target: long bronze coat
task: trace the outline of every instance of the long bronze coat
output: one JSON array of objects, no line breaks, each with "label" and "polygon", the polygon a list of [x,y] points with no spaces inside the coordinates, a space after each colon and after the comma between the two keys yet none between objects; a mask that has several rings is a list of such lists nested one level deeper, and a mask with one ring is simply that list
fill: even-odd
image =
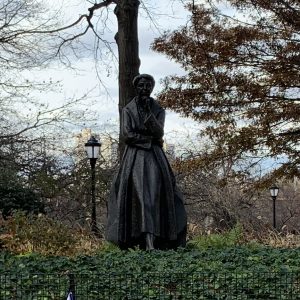
[{"label": "long bronze coat", "polygon": [[121,165],[113,181],[108,206],[108,220],[106,236],[107,240],[125,248],[137,245],[143,246],[143,234],[147,232],[155,235],[155,247],[163,249],[185,246],[186,232],[186,215],[181,194],[176,185],[174,176],[162,147],[162,139],[164,132],[165,111],[156,101],[151,98],[151,113],[145,113],[136,96],[123,110],[123,116],[122,133],[125,140],[126,146]]}]

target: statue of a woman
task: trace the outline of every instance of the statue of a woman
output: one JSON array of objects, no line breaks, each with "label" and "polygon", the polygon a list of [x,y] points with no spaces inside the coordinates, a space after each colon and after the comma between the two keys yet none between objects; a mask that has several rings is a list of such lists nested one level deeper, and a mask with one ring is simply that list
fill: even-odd
[{"label": "statue of a woman", "polygon": [[186,245],[186,215],[181,194],[176,185],[173,173],[162,148],[163,142],[165,111],[150,95],[154,87],[155,82],[152,76],[142,73],[134,78],[133,82],[138,95],[128,104],[124,108],[122,114],[122,133],[126,146],[119,170],[113,181],[108,207],[107,239],[125,249],[139,245],[142,249],[168,249]]}]

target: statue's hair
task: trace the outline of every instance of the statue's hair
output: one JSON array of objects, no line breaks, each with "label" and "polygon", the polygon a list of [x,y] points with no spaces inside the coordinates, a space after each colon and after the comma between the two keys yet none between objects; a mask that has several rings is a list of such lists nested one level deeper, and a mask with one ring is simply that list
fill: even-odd
[{"label": "statue's hair", "polygon": [[133,83],[134,87],[136,87],[138,83],[141,79],[146,79],[151,81],[154,88],[155,84],[155,81],[153,77],[151,75],[147,74],[140,74],[138,75],[133,79]]}]

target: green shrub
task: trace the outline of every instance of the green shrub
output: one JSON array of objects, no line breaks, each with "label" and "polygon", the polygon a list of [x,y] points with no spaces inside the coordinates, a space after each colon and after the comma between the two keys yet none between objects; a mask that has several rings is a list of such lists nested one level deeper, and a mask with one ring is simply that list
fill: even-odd
[{"label": "green shrub", "polygon": [[220,249],[237,245],[241,244],[241,243],[243,239],[243,230],[241,225],[237,224],[234,228],[226,232],[222,233],[215,233],[207,235],[201,235],[196,237],[191,241],[188,244],[188,246],[193,248],[194,247],[201,249],[214,248]]},{"label": "green shrub", "polygon": [[99,253],[110,252],[121,252],[120,248],[116,245],[110,242],[104,241],[101,247],[100,249],[99,247]]},{"label": "green shrub", "polygon": [[[77,299],[126,299],[130,294],[130,299],[288,299],[298,299],[299,293],[300,249],[274,249],[266,247],[251,249],[246,246],[236,246],[222,249],[209,248],[205,250],[193,249],[179,249],[175,251],[145,251],[139,250],[121,251],[115,248],[110,251],[99,252],[94,256],[83,255],[71,258],[63,257],[46,257],[38,254],[22,255],[13,255],[0,251],[0,282],[5,283],[6,288],[0,285],[0,299],[20,299],[11,294],[5,294],[1,298],[1,287],[3,293],[12,293],[22,287],[23,291],[19,298],[24,298],[24,293],[30,289],[35,293],[42,290],[49,292],[50,287],[62,286],[62,292],[66,293],[68,286],[68,274],[73,273],[77,287]],[[64,299],[60,296],[50,297],[48,292],[43,299]],[[35,298],[31,295],[24,299],[40,299],[41,294]],[[11,274],[8,278],[1,274]],[[67,283],[61,286],[62,281]],[[36,275],[42,273],[46,276]],[[22,284],[16,285],[22,280]]]},{"label": "green shrub", "polygon": [[3,217],[5,218],[11,215],[14,212],[12,211],[21,210],[28,213],[36,213],[44,212],[44,204],[41,199],[39,195],[34,191],[26,186],[22,179],[17,175],[17,171],[9,167],[5,168],[2,166],[0,166],[0,211]]}]

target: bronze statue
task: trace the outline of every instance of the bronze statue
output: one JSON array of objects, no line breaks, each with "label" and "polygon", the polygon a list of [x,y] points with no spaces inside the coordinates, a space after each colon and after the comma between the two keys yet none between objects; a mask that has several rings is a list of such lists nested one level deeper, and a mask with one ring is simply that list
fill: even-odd
[{"label": "bronze statue", "polygon": [[125,140],[126,146],[120,167],[113,181],[108,206],[107,240],[119,245],[123,250],[137,245],[144,249],[173,249],[186,244],[186,215],[182,195],[176,185],[175,178],[164,152],[162,148],[164,131],[165,111],[150,95],[154,87],[155,82],[152,76],[144,73],[135,77],[133,81],[137,94],[124,108],[122,114],[122,134]]}]

